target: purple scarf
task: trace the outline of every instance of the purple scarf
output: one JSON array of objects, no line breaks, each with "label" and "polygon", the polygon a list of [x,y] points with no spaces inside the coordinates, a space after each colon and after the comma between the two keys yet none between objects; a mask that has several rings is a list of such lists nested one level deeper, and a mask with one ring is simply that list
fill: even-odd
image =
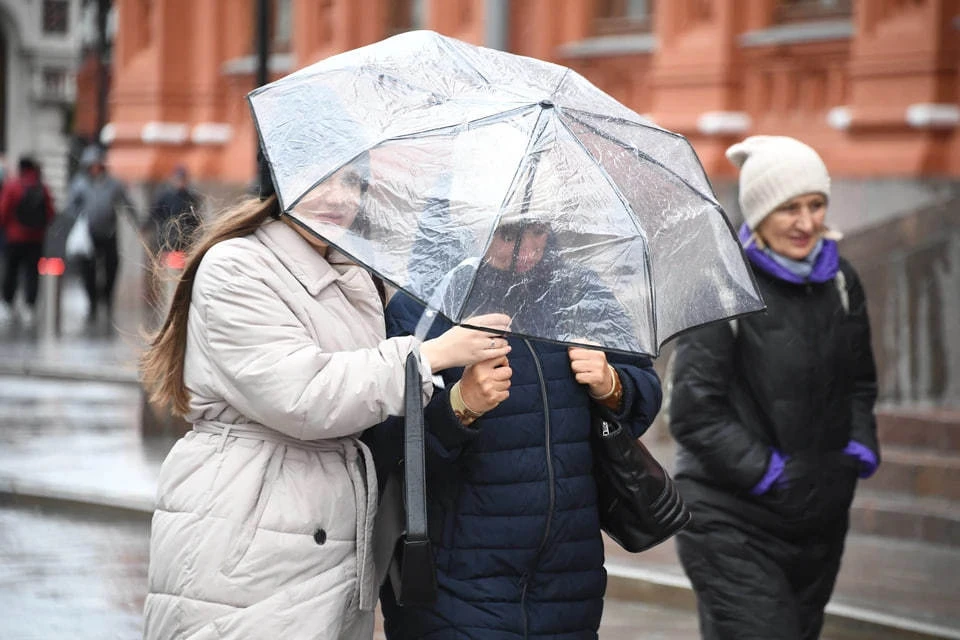
[{"label": "purple scarf", "polygon": [[759,248],[756,242],[749,242],[752,233],[747,225],[743,224],[739,231],[739,238],[746,254],[752,264],[775,278],[796,284],[821,283],[833,280],[839,268],[839,257],[836,241],[822,239],[822,246],[815,258],[810,274],[805,278],[794,273],[778,262],[764,250]]}]

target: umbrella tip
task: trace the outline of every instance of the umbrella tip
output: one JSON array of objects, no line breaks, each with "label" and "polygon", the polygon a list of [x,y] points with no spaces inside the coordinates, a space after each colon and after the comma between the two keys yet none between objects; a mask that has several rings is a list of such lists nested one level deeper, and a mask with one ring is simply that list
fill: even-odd
[{"label": "umbrella tip", "polygon": [[544,99],[539,102],[539,106],[540,106],[544,109],[550,109],[554,107],[554,103],[550,100],[548,99]]}]

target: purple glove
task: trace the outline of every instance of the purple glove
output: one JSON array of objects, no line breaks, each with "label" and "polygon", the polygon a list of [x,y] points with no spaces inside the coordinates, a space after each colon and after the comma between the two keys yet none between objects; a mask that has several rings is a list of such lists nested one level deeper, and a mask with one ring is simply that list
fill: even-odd
[{"label": "purple glove", "polygon": [[844,454],[854,458],[859,462],[859,478],[868,478],[875,472],[878,467],[878,462],[876,454],[866,446],[858,442],[851,440],[843,450]]},{"label": "purple glove", "polygon": [[750,491],[751,495],[759,496],[769,491],[772,486],[778,482],[783,474],[786,462],[788,458],[775,449],[771,448],[771,453],[766,472],[758,484],[753,487]]}]

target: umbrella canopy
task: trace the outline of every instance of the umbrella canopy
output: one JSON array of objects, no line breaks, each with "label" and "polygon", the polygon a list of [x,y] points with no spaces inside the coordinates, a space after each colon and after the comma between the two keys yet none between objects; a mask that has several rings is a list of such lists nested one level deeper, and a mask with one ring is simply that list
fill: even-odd
[{"label": "umbrella canopy", "polygon": [[[497,311],[512,316],[511,332],[534,338],[656,355],[664,341],[690,327],[763,309],[762,300],[735,235],[689,142],[681,136],[658,127],[607,95],[570,68],[469,44],[428,31],[412,31],[323,60],[252,92],[248,98],[283,212],[396,286],[459,324],[480,313]],[[360,212],[347,229],[329,215],[331,181],[342,184],[345,170],[363,187]]]}]

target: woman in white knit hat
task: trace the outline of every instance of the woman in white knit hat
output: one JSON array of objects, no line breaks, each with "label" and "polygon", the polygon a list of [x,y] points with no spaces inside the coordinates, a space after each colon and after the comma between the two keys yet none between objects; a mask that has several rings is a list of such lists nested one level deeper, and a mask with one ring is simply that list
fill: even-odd
[{"label": "woman in white knit hat", "polygon": [[740,170],[740,203],[745,222],[739,233],[767,306],[768,312],[709,326],[680,338],[677,343],[670,428],[679,445],[675,477],[695,517],[677,537],[678,554],[697,594],[702,636],[708,639],[755,639],[802,640],[818,638],[840,563],[857,478],[872,475],[880,460],[873,409],[876,397],[876,376],[863,288],[853,268],[837,254],[836,234],[825,223],[830,194],[830,177],[820,156],[806,144],[786,136],[753,136],[727,149],[727,156]]}]

